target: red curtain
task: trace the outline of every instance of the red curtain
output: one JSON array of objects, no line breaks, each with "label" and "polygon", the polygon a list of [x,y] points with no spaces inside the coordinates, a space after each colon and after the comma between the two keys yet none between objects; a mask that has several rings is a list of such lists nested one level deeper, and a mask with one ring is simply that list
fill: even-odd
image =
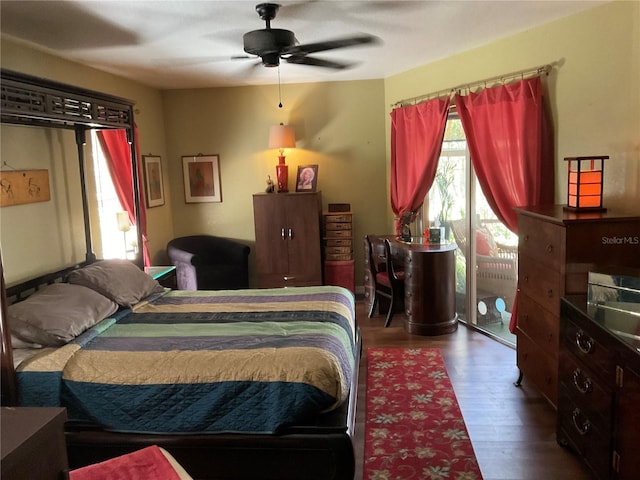
[{"label": "red curtain", "polygon": [[[550,204],[554,202],[554,166],[553,135],[543,102],[543,88],[540,76],[507,85],[485,89],[477,94],[472,93],[467,96],[455,95],[455,102],[465,133],[473,165],[482,191],[497,217],[513,232],[517,234],[517,213],[513,210],[515,206]],[[517,301],[513,307],[510,330],[515,333],[517,309]]]},{"label": "red curtain", "polygon": [[443,99],[435,99],[412,106],[396,108],[391,113],[391,201],[392,209],[396,217],[396,234],[400,234],[400,219],[404,213],[411,212],[413,217],[414,213],[420,208],[434,180],[443,140],[450,98]]},{"label": "red curtain", "polygon": [[147,235],[146,212],[143,194],[141,168],[141,164],[138,153],[140,151],[137,127],[134,131],[137,173],[138,171],[138,187],[140,202],[139,214],[140,218],[136,220],[135,215],[133,184],[133,176],[131,158],[131,146],[128,141],[126,130],[102,130],[97,132],[98,139],[102,147],[118,198],[124,209],[129,215],[130,222],[140,230],[142,238],[142,253],[145,267],[151,265],[147,244]]}]

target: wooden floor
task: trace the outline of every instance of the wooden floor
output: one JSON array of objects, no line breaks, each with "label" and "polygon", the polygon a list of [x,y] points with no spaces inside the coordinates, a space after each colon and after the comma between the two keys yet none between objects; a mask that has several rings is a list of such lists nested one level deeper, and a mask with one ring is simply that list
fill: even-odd
[{"label": "wooden floor", "polygon": [[410,335],[403,330],[404,317],[400,314],[394,316],[391,327],[384,329],[384,315],[368,319],[364,301],[357,300],[357,319],[363,336],[363,353],[360,370],[356,438],[357,480],[362,479],[363,448],[365,409],[366,353],[367,348],[386,346],[440,348],[443,354],[448,372],[466,423],[484,480],[588,480],[590,476],[573,455],[558,445],[555,438],[555,411],[525,378],[522,387],[518,388],[513,385],[518,375],[515,350],[466,327],[461,324],[455,333],[433,337]]}]

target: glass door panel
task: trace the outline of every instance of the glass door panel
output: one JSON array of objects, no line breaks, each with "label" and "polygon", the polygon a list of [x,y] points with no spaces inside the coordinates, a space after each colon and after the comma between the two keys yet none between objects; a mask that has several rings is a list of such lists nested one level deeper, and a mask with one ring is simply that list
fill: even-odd
[{"label": "glass door panel", "polygon": [[474,251],[476,269],[475,273],[476,313],[475,324],[480,328],[499,337],[507,342],[515,345],[515,336],[510,333],[508,328],[517,286],[517,251],[518,237],[508,229],[496,216],[490,207],[476,180],[473,226],[475,233]]},{"label": "glass door panel", "polygon": [[430,227],[444,226],[445,242],[455,242],[458,247],[456,251],[456,305],[459,319],[515,345],[515,337],[507,331],[517,283],[517,236],[508,230],[495,216],[482,192],[472,167],[466,141],[460,120],[451,116],[448,121],[435,180],[426,200],[419,228],[426,231]]}]

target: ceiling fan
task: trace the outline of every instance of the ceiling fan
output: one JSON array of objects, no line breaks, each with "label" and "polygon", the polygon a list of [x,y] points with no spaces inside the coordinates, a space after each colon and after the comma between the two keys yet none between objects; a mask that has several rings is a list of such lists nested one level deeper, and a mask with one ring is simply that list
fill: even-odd
[{"label": "ceiling fan", "polygon": [[365,34],[331,40],[303,45],[298,44],[293,32],[288,30],[271,28],[271,22],[275,17],[281,5],[270,3],[259,3],[255,8],[261,19],[265,21],[266,28],[248,32],[243,35],[244,49],[246,53],[260,57],[263,65],[267,67],[278,67],[281,59],[289,63],[324,67],[336,69],[345,69],[353,64],[311,57],[309,54],[357,45],[377,43],[379,38]]}]

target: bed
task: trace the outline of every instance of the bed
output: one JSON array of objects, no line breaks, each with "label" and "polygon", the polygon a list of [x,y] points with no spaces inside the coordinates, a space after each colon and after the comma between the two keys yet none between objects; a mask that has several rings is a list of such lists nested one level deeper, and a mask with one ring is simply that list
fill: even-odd
[{"label": "bed", "polygon": [[[169,451],[193,478],[230,479],[342,479],[353,478],[355,469],[353,442],[359,359],[362,345],[355,321],[352,293],[339,287],[305,287],[284,289],[207,292],[170,291],[163,288],[130,261],[96,261],[87,232],[87,260],[5,288],[2,274],[2,405],[64,405],[70,419],[65,428],[71,469],[157,444]],[[17,114],[9,119],[3,106],[3,121],[56,128],[61,121]],[[70,319],[69,311],[59,311],[51,305],[72,306],[78,318]],[[12,88],[21,88],[22,75],[11,74]],[[39,80],[28,77],[25,86],[39,88]],[[67,86],[42,82],[45,86],[63,89]],[[92,92],[82,91],[91,101]]]}]

